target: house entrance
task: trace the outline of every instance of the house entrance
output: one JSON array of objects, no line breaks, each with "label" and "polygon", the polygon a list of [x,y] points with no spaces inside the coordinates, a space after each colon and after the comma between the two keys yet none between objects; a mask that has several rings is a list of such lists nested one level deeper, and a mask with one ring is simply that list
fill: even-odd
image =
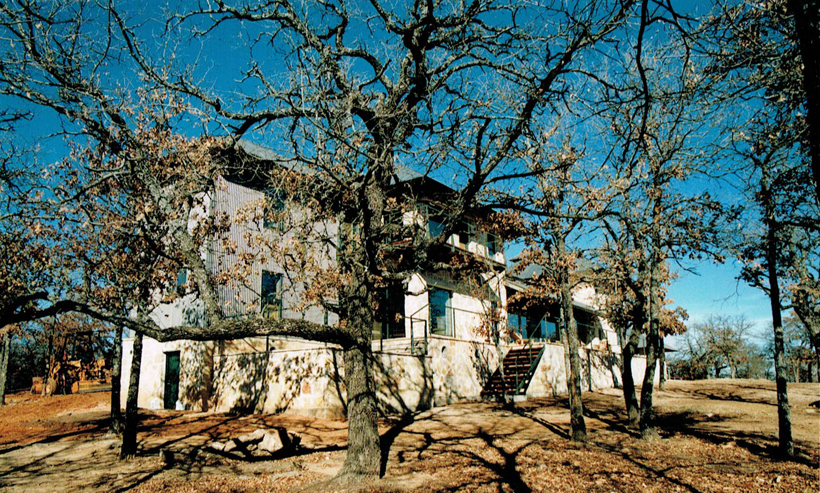
[{"label": "house entrance", "polygon": [[179,394],[180,362],[180,351],[166,353],[165,377],[164,390],[164,409],[175,409]]}]

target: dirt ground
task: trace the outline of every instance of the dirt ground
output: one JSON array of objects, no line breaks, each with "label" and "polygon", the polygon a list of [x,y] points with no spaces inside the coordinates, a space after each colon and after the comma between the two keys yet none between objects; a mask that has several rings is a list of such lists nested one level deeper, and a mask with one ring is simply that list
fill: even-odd
[{"label": "dirt ground", "polygon": [[[400,420],[387,420],[381,423],[385,477],[366,486],[369,492],[433,491],[506,492],[557,491],[590,492],[634,491],[729,492],[817,492],[820,487],[820,417],[810,403],[820,398],[820,384],[790,384],[789,391],[797,458],[786,461],[776,455],[777,419],[774,384],[766,381],[724,380],[691,382],[669,382],[666,391],[655,393],[660,438],[650,441],[640,440],[635,429],[625,426],[621,393],[614,389],[588,393],[583,395],[589,439],[584,446],[568,441],[569,417],[564,398],[529,400],[510,408],[492,403],[465,402],[437,408]],[[345,457],[346,422],[285,415],[258,415],[244,416],[167,411],[141,413],[140,454],[134,460],[118,461],[119,439],[106,435],[109,393],[41,398],[23,394],[9,396],[9,405],[0,409],[0,486],[4,491],[221,492],[290,491],[303,487],[325,491],[319,484],[337,473]],[[215,440],[225,440],[261,428],[282,428],[302,435],[302,447],[285,457],[233,459],[206,450],[205,445]],[[171,451],[171,462],[159,460],[159,450]]]}]

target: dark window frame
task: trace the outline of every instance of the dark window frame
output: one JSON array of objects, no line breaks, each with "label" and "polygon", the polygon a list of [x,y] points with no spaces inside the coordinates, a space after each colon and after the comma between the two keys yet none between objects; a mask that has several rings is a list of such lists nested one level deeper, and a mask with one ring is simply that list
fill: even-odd
[{"label": "dark window frame", "polygon": [[281,220],[273,220],[268,217],[272,211],[279,213],[283,212],[285,209],[285,203],[281,191],[277,189],[268,189],[264,192],[266,201],[263,219],[263,228],[282,232],[284,228],[284,222]]},{"label": "dark window frame", "polygon": [[[270,271],[263,270],[261,275],[260,296],[260,313],[266,318],[282,318],[283,312],[282,281],[282,274]],[[265,291],[273,285],[273,291]]]},{"label": "dark window frame", "polygon": [[[428,304],[430,315],[431,334],[440,335],[451,337],[455,337],[455,328],[454,311],[452,306],[453,296],[453,291],[441,288],[435,286],[431,286],[428,295]],[[438,293],[447,293],[443,306],[443,314],[438,314],[438,309],[434,311],[434,307],[439,307],[439,303],[434,304],[434,297]],[[443,325],[439,326],[439,322],[443,320]]]}]

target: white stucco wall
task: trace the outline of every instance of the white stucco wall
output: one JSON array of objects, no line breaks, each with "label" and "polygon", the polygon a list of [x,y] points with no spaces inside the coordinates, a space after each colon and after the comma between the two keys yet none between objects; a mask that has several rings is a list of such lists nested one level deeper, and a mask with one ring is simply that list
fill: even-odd
[{"label": "white stucco wall", "polygon": [[[143,348],[141,362],[138,407],[150,409],[163,409],[165,377],[166,353],[180,350],[181,361],[190,345],[190,341],[177,341],[169,343],[161,343],[146,337],[143,341]],[[129,382],[131,365],[133,358],[133,338],[123,340],[123,352],[121,382],[121,405],[125,407]],[[184,390],[183,376],[180,374],[180,396]]]}]

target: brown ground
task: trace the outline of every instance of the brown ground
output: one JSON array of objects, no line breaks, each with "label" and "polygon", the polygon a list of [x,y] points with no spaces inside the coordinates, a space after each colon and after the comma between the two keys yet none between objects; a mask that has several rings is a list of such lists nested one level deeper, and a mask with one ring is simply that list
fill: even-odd
[{"label": "brown ground", "polygon": [[[620,391],[609,390],[583,394],[590,437],[586,446],[576,445],[567,439],[569,418],[564,399],[531,400],[511,408],[489,403],[462,403],[434,409],[404,421],[384,422],[381,428],[384,450],[388,450],[385,477],[370,485],[369,491],[507,492],[552,491],[605,492],[615,491],[748,492],[762,491],[817,492],[820,428],[817,411],[808,404],[820,398],[819,384],[791,384],[789,389],[795,442],[799,452],[796,460],[780,460],[775,453],[777,426],[774,385],[765,381],[722,381],[670,382],[666,392],[655,392],[661,438],[648,442],[639,439],[635,430],[624,426]],[[117,461],[119,441],[105,434],[109,393],[40,398],[22,394],[10,396],[10,405],[0,409],[0,486],[5,491],[118,491],[221,492],[292,491],[296,486],[311,485],[331,478],[344,460],[346,435],[345,422],[283,415],[238,416],[167,411],[144,413],[139,457],[126,462]],[[301,434],[304,447],[294,455],[273,460],[233,460],[201,450],[202,445],[262,428],[281,427]],[[174,463],[164,466],[157,458],[160,449],[173,451]]]}]

